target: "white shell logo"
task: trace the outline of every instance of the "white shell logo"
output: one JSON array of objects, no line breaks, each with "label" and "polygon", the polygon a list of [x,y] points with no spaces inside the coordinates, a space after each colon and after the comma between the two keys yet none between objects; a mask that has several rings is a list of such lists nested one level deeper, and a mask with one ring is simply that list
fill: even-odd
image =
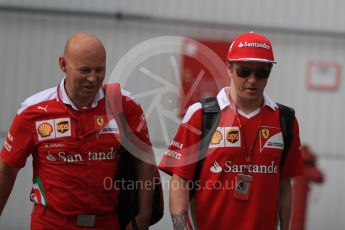
[{"label": "white shell logo", "polygon": [[210,167],[210,171],[214,173],[218,173],[222,172],[223,169],[222,168],[218,163],[216,160],[213,165],[213,166]]}]

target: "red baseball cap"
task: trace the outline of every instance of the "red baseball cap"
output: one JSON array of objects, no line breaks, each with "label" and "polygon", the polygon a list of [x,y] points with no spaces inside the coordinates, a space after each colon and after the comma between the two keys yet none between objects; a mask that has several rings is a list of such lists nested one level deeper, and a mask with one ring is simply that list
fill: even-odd
[{"label": "red baseball cap", "polygon": [[250,33],[245,33],[240,35],[236,37],[230,46],[227,57],[227,61],[251,61],[271,63],[276,63],[274,60],[273,49],[270,41],[265,37],[259,34],[252,32],[248,32]]}]

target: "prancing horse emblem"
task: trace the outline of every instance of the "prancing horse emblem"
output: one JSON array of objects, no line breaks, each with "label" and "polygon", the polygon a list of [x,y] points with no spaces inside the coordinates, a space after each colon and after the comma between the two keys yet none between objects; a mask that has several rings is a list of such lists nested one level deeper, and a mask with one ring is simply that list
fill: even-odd
[{"label": "prancing horse emblem", "polygon": [[269,130],[265,128],[266,129],[262,129],[262,132],[261,130],[262,134],[262,135],[266,140],[269,136]]}]

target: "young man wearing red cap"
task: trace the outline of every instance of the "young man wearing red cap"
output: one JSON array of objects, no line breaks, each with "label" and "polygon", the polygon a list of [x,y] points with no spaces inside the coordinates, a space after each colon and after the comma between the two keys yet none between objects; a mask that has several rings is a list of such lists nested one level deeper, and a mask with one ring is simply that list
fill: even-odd
[{"label": "young man wearing red cap", "polygon": [[[266,37],[252,32],[239,35],[231,45],[227,57],[228,71],[231,81],[231,87],[225,87],[218,93],[217,98],[220,114],[217,126],[208,145],[207,153],[201,164],[197,163],[203,131],[202,124],[203,108],[200,102],[190,106],[182,122],[172,143],[169,147],[160,164],[160,169],[172,175],[170,191],[170,208],[174,229],[214,229],[267,230],[280,228],[285,229],[289,228],[292,195],[290,178],[303,174],[300,150],[300,144],[298,124],[297,120],[293,116],[293,139],[285,160],[284,166],[280,167],[284,146],[284,142],[280,119],[281,108],[264,93],[274,60],[271,43]],[[198,176],[194,176],[199,169]]]}]

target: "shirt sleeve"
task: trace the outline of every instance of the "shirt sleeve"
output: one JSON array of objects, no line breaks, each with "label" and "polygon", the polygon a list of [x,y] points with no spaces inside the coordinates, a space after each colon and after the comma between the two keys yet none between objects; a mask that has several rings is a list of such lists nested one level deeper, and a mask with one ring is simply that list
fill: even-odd
[{"label": "shirt sleeve", "polygon": [[303,165],[301,153],[301,146],[299,132],[299,127],[297,119],[296,118],[294,122],[293,133],[293,138],[291,146],[287,154],[285,162],[281,174],[281,178],[289,178],[303,175]]},{"label": "shirt sleeve", "polygon": [[199,158],[199,153],[201,137],[201,123],[202,113],[201,106],[191,106],[188,110],[181,123],[173,140],[169,146],[167,150],[163,156],[161,161],[159,165],[159,169],[165,172],[170,175],[175,174],[187,180],[191,180],[194,176],[196,164]]},{"label": "shirt sleeve", "polygon": [[124,105],[123,103],[124,112],[126,119],[127,124],[130,131],[135,135],[130,138],[131,143],[137,148],[141,150],[142,151],[148,151],[152,149],[152,145],[150,139],[146,120],[142,109],[141,106],[134,101],[128,97],[125,97],[125,99],[123,99]]},{"label": "shirt sleeve", "polygon": [[16,168],[21,168],[25,166],[26,159],[32,152],[34,148],[33,131],[32,123],[30,119],[26,116],[25,112],[16,115],[13,121],[7,136],[4,142],[3,147],[0,154],[1,159],[3,160],[5,164],[12,166]]}]

